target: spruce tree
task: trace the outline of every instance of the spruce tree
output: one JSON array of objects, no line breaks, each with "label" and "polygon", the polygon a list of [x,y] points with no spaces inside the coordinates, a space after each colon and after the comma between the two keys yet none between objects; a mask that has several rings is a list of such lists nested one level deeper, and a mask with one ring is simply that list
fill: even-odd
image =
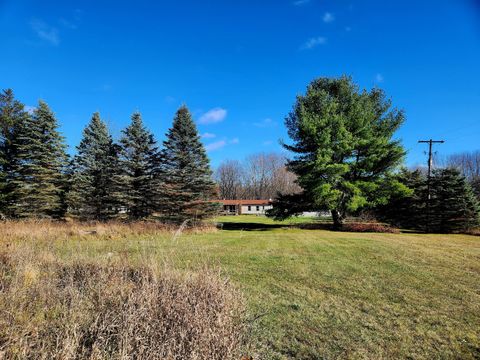
[{"label": "spruce tree", "polygon": [[405,170],[398,174],[398,180],[412,191],[404,196],[396,196],[391,198],[388,204],[376,207],[375,211],[378,218],[389,223],[403,228],[440,233],[462,232],[478,226],[479,216],[479,204],[467,179],[454,169],[440,169],[433,172],[430,182],[430,199],[428,207],[427,176],[419,171],[412,172]]},{"label": "spruce tree", "polygon": [[156,169],[158,156],[156,142],[152,133],[147,130],[142,121],[140,113],[136,112],[132,116],[130,125],[122,131],[123,135],[120,141],[121,150],[120,157],[121,172],[120,177],[122,206],[126,208],[128,216],[132,219],[144,218],[152,215],[156,208],[158,200],[157,191],[159,188],[158,179],[156,175]]},{"label": "spruce tree", "polygon": [[161,152],[161,173],[164,178],[165,201],[162,201],[162,215],[168,220],[179,222],[188,219],[201,219],[214,215],[218,210],[218,204],[209,201],[215,197],[216,189],[206,152],[190,113],[186,106],[182,106],[178,110],[173,121],[173,125],[169,130]]},{"label": "spruce tree", "polygon": [[13,172],[17,157],[16,153],[17,151],[15,144],[19,128],[22,123],[28,120],[28,114],[24,109],[24,105],[15,99],[12,89],[6,89],[0,95],[0,217],[5,216],[14,216],[11,212],[11,205],[15,203],[14,195]]},{"label": "spruce tree", "polygon": [[63,216],[64,205],[62,201],[66,183],[65,171],[68,161],[64,139],[58,131],[58,123],[53,113],[45,102],[39,101],[38,106],[29,117],[18,126],[18,132],[14,143],[16,150],[16,160],[14,165],[12,178],[14,203],[10,204],[11,212],[17,217],[50,217],[57,218]]},{"label": "spruce tree", "polygon": [[478,226],[479,222],[479,204],[470,185],[465,177],[456,169],[448,168],[434,171],[431,183],[431,195],[429,223],[430,231],[443,233],[462,232]]},{"label": "spruce tree", "polygon": [[68,197],[69,209],[70,214],[85,220],[98,220],[102,221],[110,219],[117,215],[120,206],[118,185],[116,181],[119,169],[118,153],[119,149],[114,143],[106,125],[101,119],[97,111],[83,132],[83,137],[77,149],[78,152],[73,161],[73,168],[71,182],[71,190]]}]

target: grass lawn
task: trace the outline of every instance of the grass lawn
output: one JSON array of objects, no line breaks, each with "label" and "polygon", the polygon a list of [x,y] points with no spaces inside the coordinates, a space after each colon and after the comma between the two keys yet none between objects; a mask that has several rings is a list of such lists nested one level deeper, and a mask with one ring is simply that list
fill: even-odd
[{"label": "grass lawn", "polygon": [[457,235],[392,234],[348,233],[299,229],[289,225],[312,220],[299,218],[283,223],[257,216],[234,216],[215,219],[224,224],[223,230],[211,233],[185,234],[175,239],[169,234],[159,235],[85,236],[46,242],[30,242],[30,246],[55,253],[62,257],[84,257],[103,260],[109,256],[125,256],[139,260],[149,256],[182,268],[193,268],[207,264],[220,267],[243,292],[248,304],[250,318],[256,318],[252,331],[263,357],[279,359],[290,358],[312,359],[325,358],[402,358],[423,359],[446,358],[480,358],[480,237]]}]

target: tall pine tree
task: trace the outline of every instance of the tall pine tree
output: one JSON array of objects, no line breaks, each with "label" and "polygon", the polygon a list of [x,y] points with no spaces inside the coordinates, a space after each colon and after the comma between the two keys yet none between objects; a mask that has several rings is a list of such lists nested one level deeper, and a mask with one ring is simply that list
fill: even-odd
[{"label": "tall pine tree", "polygon": [[142,121],[140,113],[136,112],[132,116],[130,125],[122,131],[123,135],[120,141],[121,150],[120,157],[121,172],[120,177],[122,206],[126,208],[129,218],[134,219],[138,219],[147,217],[153,214],[157,206],[158,198],[157,194],[159,187],[158,179],[156,170],[158,161],[158,154],[156,142],[152,133],[147,130]]},{"label": "tall pine tree", "polygon": [[68,197],[69,209],[70,214],[85,220],[98,220],[102,221],[110,219],[117,215],[120,205],[118,193],[119,192],[118,185],[115,181],[118,177],[119,164],[118,157],[118,147],[114,143],[106,125],[101,119],[98,112],[93,114],[91,121],[84,130],[82,140],[77,148],[78,152],[73,161],[73,169],[71,181],[71,189]]},{"label": "tall pine tree", "polygon": [[65,207],[62,201],[66,183],[65,171],[68,161],[64,139],[58,131],[58,123],[53,113],[45,102],[39,101],[38,107],[34,110],[32,115],[18,126],[18,132],[14,143],[16,150],[16,159],[13,169],[13,197],[15,201],[10,205],[11,211],[16,217],[51,217],[56,218],[61,217]]},{"label": "tall pine tree", "polygon": [[[304,191],[303,198],[308,200],[303,210],[316,211],[326,209],[330,210],[335,226],[341,227],[346,216],[367,207],[386,202],[390,195],[382,189],[390,189],[395,192],[401,192],[406,190],[389,175],[401,164],[405,152],[400,142],[393,136],[404,120],[403,112],[391,107],[391,102],[380,89],[362,90],[348,77],[340,78],[321,78],[313,80],[308,87],[305,95],[298,96],[292,111],[285,120],[289,135],[294,143],[283,147],[297,155],[287,163],[287,168],[298,176],[297,181]],[[280,196],[275,205],[280,211],[269,213],[273,216],[289,213],[289,208],[281,209],[291,204]]]},{"label": "tall pine tree", "polygon": [[29,115],[24,109],[24,105],[15,99],[12,89],[6,89],[0,95],[0,216],[14,216],[11,212],[11,204],[15,203],[14,195],[13,172],[17,157],[16,140],[19,128],[21,124],[28,120]]},{"label": "tall pine tree", "polygon": [[213,180],[208,158],[204,147],[190,113],[186,106],[182,106],[178,110],[173,121],[173,125],[169,130],[161,152],[161,172],[165,181],[165,201],[162,201],[162,215],[167,219],[173,221],[182,221],[188,219],[201,219],[214,215],[218,210],[217,204],[210,201],[216,194],[215,184]]}]

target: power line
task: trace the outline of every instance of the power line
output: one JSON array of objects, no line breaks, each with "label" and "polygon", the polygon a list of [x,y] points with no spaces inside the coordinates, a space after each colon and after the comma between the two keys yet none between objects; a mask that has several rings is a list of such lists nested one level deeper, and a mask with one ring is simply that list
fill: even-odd
[{"label": "power line", "polygon": [[426,226],[427,228],[427,232],[429,232],[430,214],[430,210],[431,188],[431,172],[433,159],[432,156],[432,148],[434,143],[443,143],[446,141],[442,140],[435,140],[429,139],[431,140],[419,140],[418,143],[428,143],[429,145],[428,167],[427,184],[427,222]]}]

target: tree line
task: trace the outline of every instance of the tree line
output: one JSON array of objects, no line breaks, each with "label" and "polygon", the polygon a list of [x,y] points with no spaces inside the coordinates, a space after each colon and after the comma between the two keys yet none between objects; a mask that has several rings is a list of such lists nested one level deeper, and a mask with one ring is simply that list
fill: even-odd
[{"label": "tree line", "polygon": [[290,194],[299,192],[301,189],[296,182],[296,176],[286,168],[286,159],[285,155],[274,153],[257,153],[246,157],[243,161],[233,160],[229,160],[223,161],[215,171],[215,179],[218,185],[220,199],[274,199],[280,194]]},{"label": "tree line", "polygon": [[216,213],[217,205],[209,200],[216,198],[216,186],[213,180],[208,157],[202,144],[195,124],[187,107],[183,106],[178,109],[161,147],[143,123],[140,112],[133,113],[130,124],[122,132],[120,140],[116,143],[99,113],[94,113],[90,121],[83,131],[83,137],[77,148],[77,153],[71,160],[67,154],[65,140],[58,131],[58,121],[45,101],[39,101],[38,106],[30,113],[26,111],[24,105],[16,99],[12,90],[7,88],[0,95],[0,215],[11,218],[60,218],[66,215],[83,220],[107,220],[117,218],[141,219],[156,216],[165,221],[177,222],[192,218],[202,219]]},{"label": "tree line", "polygon": [[[399,226],[428,231],[453,232],[471,229],[479,224],[479,203],[474,194],[480,192],[480,156],[478,152],[453,155],[448,158],[445,169],[436,170],[430,179],[424,173],[402,170],[406,151],[395,135],[405,119],[404,112],[394,107],[381,89],[361,90],[349,76],[337,78],[318,78],[309,83],[305,95],[299,95],[285,121],[291,142],[282,145],[294,156],[286,161],[279,154],[255,154],[242,161],[225,161],[215,172],[220,197],[230,199],[253,198],[274,198],[274,208],[267,214],[280,220],[306,211],[330,211],[336,228],[341,228],[347,216],[369,212],[383,220]],[[155,215],[165,221],[179,221],[210,216],[217,211],[217,204],[211,201],[218,196],[207,156],[190,113],[185,106],[180,107],[161,147],[143,124],[140,113],[134,113],[129,126],[122,131],[121,139],[116,143],[98,113],[93,114],[73,159],[67,158],[64,140],[58,131],[57,119],[44,101],[30,115],[9,89],[0,95],[0,213],[13,218],[36,217],[58,218],[66,214],[85,220],[106,220],[119,217],[139,219]]]}]

